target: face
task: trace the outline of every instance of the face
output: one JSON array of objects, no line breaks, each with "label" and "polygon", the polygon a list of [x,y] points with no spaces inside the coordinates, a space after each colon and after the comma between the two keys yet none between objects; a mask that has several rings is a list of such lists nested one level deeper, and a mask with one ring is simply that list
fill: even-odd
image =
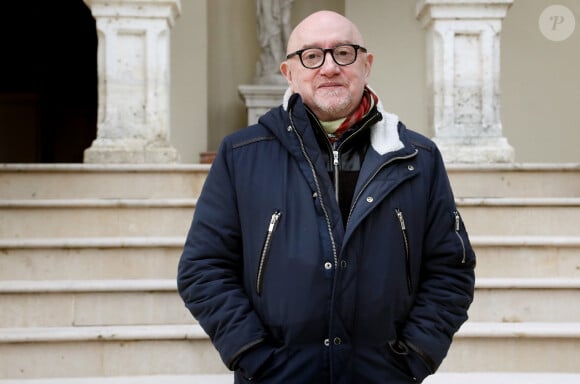
[{"label": "face", "polygon": [[[281,72],[286,78],[293,93],[299,93],[302,97],[304,102],[315,114],[321,121],[331,121],[348,116],[359,104],[370,74],[373,58],[372,54],[362,52],[359,48],[356,61],[352,64],[347,66],[341,66],[335,63],[330,53],[327,53],[324,63],[320,68],[312,69],[305,68],[301,63],[299,57],[295,55],[281,64]],[[354,24],[339,14],[326,11],[322,11],[309,16],[295,28],[289,39],[287,52],[291,53],[301,49],[313,47],[328,48],[343,44],[356,44],[365,46],[360,33]]]}]

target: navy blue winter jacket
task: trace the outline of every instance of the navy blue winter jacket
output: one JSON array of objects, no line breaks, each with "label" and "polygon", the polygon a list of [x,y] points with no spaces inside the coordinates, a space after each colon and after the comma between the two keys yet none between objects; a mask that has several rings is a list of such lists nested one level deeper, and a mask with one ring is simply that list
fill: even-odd
[{"label": "navy blue winter jacket", "polygon": [[284,105],[270,111],[254,125],[234,133],[224,139],[200,195],[178,268],[178,289],[187,307],[210,337],[225,364],[235,372],[235,383],[391,384],[420,382],[436,370],[446,355],[454,334],[467,318],[467,311],[473,297],[475,256],[456,206],[440,153],[431,140],[405,128],[396,116],[379,109],[384,118],[370,127],[370,145],[363,160],[346,227],[343,223],[331,180],[305,108],[299,96],[294,94]]}]

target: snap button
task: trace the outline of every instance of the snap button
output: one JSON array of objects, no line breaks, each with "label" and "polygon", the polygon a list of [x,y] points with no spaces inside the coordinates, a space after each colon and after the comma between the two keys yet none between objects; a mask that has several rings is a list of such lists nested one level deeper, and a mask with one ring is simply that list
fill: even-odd
[{"label": "snap button", "polygon": [[375,199],[371,196],[370,196],[366,198],[366,200],[368,203],[372,203],[374,200]]},{"label": "snap button", "polygon": [[332,267],[333,266],[331,262],[327,262],[324,264],[324,268],[327,270],[330,270]]},{"label": "snap button", "polygon": [[339,337],[335,337],[333,341],[335,345],[340,345],[342,342],[341,338]]},{"label": "snap button", "polygon": [[341,260],[341,266],[343,269],[347,267],[347,262],[345,260]]},{"label": "snap button", "polygon": [[408,170],[411,171],[413,171],[415,169],[413,165],[409,164],[408,166]]},{"label": "snap button", "polygon": [[324,345],[328,347],[330,345],[330,341],[327,337],[324,341]]},{"label": "snap button", "polygon": [[287,131],[290,132],[292,131],[292,127],[290,125],[287,127]]},{"label": "snap button", "polygon": [[312,196],[315,200],[318,196],[317,192],[314,192],[312,195]]}]

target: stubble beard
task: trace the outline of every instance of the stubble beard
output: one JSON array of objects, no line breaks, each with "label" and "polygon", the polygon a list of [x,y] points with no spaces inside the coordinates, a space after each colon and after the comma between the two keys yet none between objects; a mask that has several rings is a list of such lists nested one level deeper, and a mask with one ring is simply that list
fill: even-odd
[{"label": "stubble beard", "polygon": [[317,96],[314,101],[317,108],[324,116],[323,120],[330,121],[346,117],[350,111],[349,110],[353,98],[347,93],[334,90],[325,90],[323,93]]}]

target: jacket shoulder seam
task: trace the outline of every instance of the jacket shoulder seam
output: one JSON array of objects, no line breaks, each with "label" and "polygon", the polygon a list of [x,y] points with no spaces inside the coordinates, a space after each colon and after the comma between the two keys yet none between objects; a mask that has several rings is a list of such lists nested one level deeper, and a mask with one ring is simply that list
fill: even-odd
[{"label": "jacket shoulder seam", "polygon": [[235,149],[261,141],[266,141],[273,140],[275,137],[271,135],[269,136],[262,136],[256,137],[239,142],[232,145],[232,149]]}]

